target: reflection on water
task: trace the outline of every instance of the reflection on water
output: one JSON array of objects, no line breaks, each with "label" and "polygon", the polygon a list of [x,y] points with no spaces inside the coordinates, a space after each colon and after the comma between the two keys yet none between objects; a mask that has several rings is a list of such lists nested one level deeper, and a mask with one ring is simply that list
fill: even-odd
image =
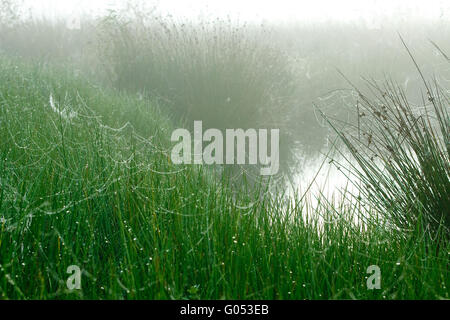
[{"label": "reflection on water", "polygon": [[313,155],[301,156],[295,169],[287,184],[288,195],[295,200],[304,197],[313,208],[317,208],[320,203],[339,204],[343,201],[348,202],[352,202],[353,195],[358,195],[355,183],[358,181],[356,177],[350,175],[348,171],[349,163],[349,158],[340,154],[335,149],[333,153],[325,146],[322,152]]}]

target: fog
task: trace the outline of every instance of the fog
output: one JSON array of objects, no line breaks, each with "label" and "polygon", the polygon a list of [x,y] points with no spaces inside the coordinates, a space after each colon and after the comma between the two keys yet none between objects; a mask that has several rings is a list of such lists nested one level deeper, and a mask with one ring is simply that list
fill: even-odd
[{"label": "fog", "polygon": [[405,91],[411,102],[420,106],[424,92],[421,78],[400,39],[402,37],[426,75],[437,75],[444,85],[450,80],[449,68],[442,53],[450,52],[450,4],[446,1],[325,1],[152,1],[4,1],[4,5],[17,3],[12,14],[4,10],[0,48],[4,53],[52,64],[69,64],[78,72],[97,82],[156,100],[174,119],[175,124],[182,120],[192,131],[192,121],[201,119],[208,128],[281,128],[280,160],[284,173],[288,172],[294,186],[304,190],[315,177],[318,191],[348,184],[347,179],[328,164],[316,178],[317,171],[334,147],[335,135],[320,112],[351,125],[355,121],[357,97],[351,83],[364,90],[368,86],[364,79],[393,80]]},{"label": "fog", "polygon": [[[399,21],[418,18],[427,20],[448,19],[448,10],[450,5],[444,0],[433,0],[425,2],[418,0],[403,1],[373,0],[362,1],[352,0],[334,1],[330,0],[304,1],[282,0],[278,1],[264,0],[259,1],[255,0],[240,1],[236,0],[225,1],[211,0],[184,1],[174,0],[167,0],[163,1],[146,1],[146,6],[157,7],[160,13],[165,13],[180,17],[198,17],[199,15],[220,16],[232,15],[248,21],[256,21],[260,20],[281,22],[292,21],[323,22],[332,21],[363,21],[376,24],[384,18],[394,18]],[[49,0],[32,1],[27,0],[23,3],[25,8],[29,8],[36,14],[48,17],[69,16],[76,14],[103,14],[112,9],[117,9],[127,5],[125,0],[69,0],[65,1]]]}]

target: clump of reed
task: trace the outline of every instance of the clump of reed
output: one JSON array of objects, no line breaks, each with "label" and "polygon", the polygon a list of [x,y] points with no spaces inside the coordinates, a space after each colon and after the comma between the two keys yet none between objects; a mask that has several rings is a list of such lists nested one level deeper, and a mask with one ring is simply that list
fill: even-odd
[{"label": "clump of reed", "polygon": [[450,227],[450,165],[449,158],[450,138],[449,91],[441,86],[436,77],[431,81],[427,80],[411,52],[402,40],[423,82],[422,105],[412,105],[408,100],[403,88],[390,79],[382,83],[366,79],[369,90],[365,93],[358,88],[353,87],[357,94],[356,108],[358,121],[341,127],[337,122],[327,119],[349,151],[350,156],[356,162],[349,162],[349,174],[358,177],[356,185],[359,195],[381,214],[392,227],[404,231],[411,231],[420,228],[434,238],[439,238],[438,233],[448,238]]},{"label": "clump of reed", "polygon": [[[186,128],[192,128],[192,120],[202,120],[204,128],[217,128],[222,130],[228,128],[285,128],[290,120],[290,110],[296,105],[296,77],[290,60],[285,53],[269,44],[270,31],[259,26],[245,24],[226,19],[207,19],[195,21],[181,20],[150,13],[135,13],[130,19],[124,12],[113,12],[105,19],[102,25],[100,53],[115,87],[133,92],[139,92],[146,96],[158,97],[176,119],[187,120]],[[288,134],[288,130],[281,130],[281,137],[281,162],[287,159],[288,147],[293,144],[293,138]]]}]

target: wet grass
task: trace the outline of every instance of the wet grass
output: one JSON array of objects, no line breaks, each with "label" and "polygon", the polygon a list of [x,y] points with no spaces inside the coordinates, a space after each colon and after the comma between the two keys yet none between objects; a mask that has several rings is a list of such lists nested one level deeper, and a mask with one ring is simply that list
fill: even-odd
[{"label": "wet grass", "polygon": [[[406,233],[394,230],[380,220],[364,225],[354,224],[354,217],[373,210],[362,202],[331,205],[322,198],[314,208],[306,196],[287,203],[283,197],[284,190],[271,190],[264,184],[238,190],[229,187],[229,180],[202,166],[176,166],[170,163],[168,141],[173,126],[156,102],[97,86],[69,72],[2,58],[0,64],[0,296],[4,299],[353,299],[449,299],[449,242],[438,242],[423,230],[427,227],[420,223]],[[66,286],[67,268],[76,264],[83,270],[81,290],[69,291]],[[381,268],[381,290],[368,290],[366,270],[372,264]],[[445,239],[441,229],[434,237]]]},{"label": "wet grass", "polygon": [[357,121],[346,124],[345,129],[338,123],[330,122],[351,155],[351,158],[356,160],[356,165],[347,164],[350,169],[350,174],[356,178],[359,195],[368,200],[371,205],[384,215],[386,221],[401,230],[409,230],[416,227],[420,219],[431,238],[442,231],[448,237],[450,230],[450,122],[449,106],[450,100],[447,89],[441,86],[435,77],[431,82],[426,79],[408,47],[403,42],[423,82],[421,90],[423,102],[419,105],[410,103],[404,89],[392,80],[382,83],[367,80],[369,94],[365,93],[354,87],[358,97],[356,104]]}]

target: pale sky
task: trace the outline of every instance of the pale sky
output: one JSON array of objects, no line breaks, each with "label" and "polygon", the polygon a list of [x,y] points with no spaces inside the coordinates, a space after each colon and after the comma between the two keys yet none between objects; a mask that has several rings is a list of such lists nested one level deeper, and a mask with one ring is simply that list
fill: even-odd
[{"label": "pale sky", "polygon": [[[149,4],[158,2],[158,7],[161,12],[183,17],[195,17],[201,14],[209,14],[221,16],[231,14],[243,20],[285,20],[321,21],[332,20],[349,21],[362,19],[369,21],[381,16],[385,16],[398,18],[421,17],[427,19],[450,19],[450,0],[444,0],[158,0],[144,1]],[[49,17],[60,16],[69,16],[78,15],[82,12],[90,12],[96,14],[104,12],[109,8],[116,8],[123,4],[124,0],[24,0],[35,12]]]}]

